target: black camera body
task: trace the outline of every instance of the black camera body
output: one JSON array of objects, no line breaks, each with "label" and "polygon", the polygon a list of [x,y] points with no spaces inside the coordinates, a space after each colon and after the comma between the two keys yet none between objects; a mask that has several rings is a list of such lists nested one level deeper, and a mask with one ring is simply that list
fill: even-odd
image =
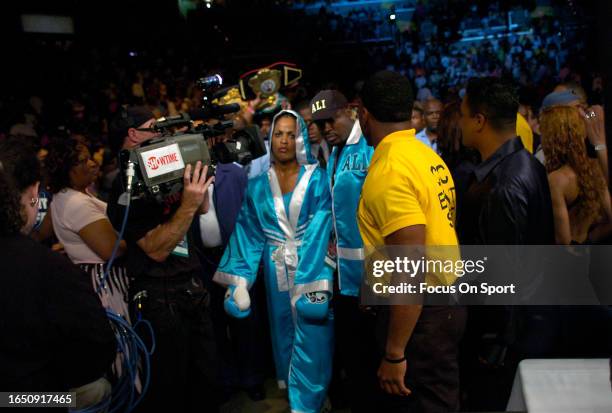
[{"label": "black camera body", "polygon": [[153,197],[159,202],[183,189],[183,177],[185,168],[189,163],[193,166],[199,161],[209,166],[208,175],[214,175],[217,163],[230,163],[234,162],[244,165],[265,154],[266,150],[263,142],[258,135],[257,127],[250,127],[233,133],[232,137],[224,142],[220,142],[209,148],[207,138],[222,135],[221,127],[227,129],[227,125],[216,127],[195,127],[186,132],[173,134],[149,141],[135,149],[122,151],[120,155],[120,160],[123,170],[127,170],[127,166],[129,162],[133,163],[135,171],[132,183],[132,197]]},{"label": "black camera body", "polygon": [[[233,127],[233,122],[222,120],[225,114],[239,111],[239,105],[214,105],[210,103],[209,89],[204,89],[207,97],[201,109],[194,112],[208,121],[215,118],[219,121],[213,125],[203,124],[195,126],[188,114],[158,119],[152,127],[160,134],[160,137],[146,142],[135,149],[120,151],[120,164],[124,177],[126,171],[130,170],[129,165],[133,166],[134,173],[131,182],[131,198],[150,197],[161,203],[167,198],[182,191],[184,170],[188,164],[194,165],[199,161],[209,166],[208,175],[214,175],[218,163],[237,163],[244,165],[266,154],[266,148],[257,128],[253,126],[234,132],[231,137],[209,147],[208,139],[224,135],[228,129]],[[221,84],[220,76],[216,75],[198,81],[204,87],[213,83],[217,86]]]}]

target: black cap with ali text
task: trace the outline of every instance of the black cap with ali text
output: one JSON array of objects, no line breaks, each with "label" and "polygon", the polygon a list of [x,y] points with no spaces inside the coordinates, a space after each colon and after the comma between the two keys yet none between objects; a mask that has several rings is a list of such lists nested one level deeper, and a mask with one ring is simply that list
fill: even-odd
[{"label": "black cap with ali text", "polygon": [[346,108],[348,104],[348,101],[342,93],[336,90],[322,90],[312,99],[311,103],[312,119],[315,121],[333,118],[338,109]]}]

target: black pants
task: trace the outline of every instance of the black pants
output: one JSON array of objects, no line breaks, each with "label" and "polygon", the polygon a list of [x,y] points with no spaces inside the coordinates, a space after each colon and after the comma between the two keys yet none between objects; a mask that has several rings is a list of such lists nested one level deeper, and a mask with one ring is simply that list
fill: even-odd
[{"label": "black pants", "polygon": [[504,410],[510,395],[519,362],[524,359],[557,358],[600,358],[609,357],[612,352],[612,312],[607,306],[533,306],[501,307],[480,306],[469,308],[469,319],[468,326],[462,345],[461,367],[464,407],[466,411],[499,411]]},{"label": "black pants", "polygon": [[405,384],[412,390],[412,395],[403,397],[389,395],[380,389],[377,374],[384,351],[384,344],[386,340],[389,307],[378,308],[376,314],[364,312],[359,309],[357,298],[337,296],[335,308],[338,346],[338,354],[345,367],[351,391],[350,402],[352,412],[383,412],[396,413],[415,412],[448,412],[457,411],[459,407],[459,389],[458,344],[462,336],[466,320],[465,308],[458,307],[424,307],[411,338],[406,348],[407,368]]},{"label": "black pants", "polygon": [[[216,378],[216,352],[212,324],[210,318],[208,293],[197,276],[186,276],[181,278],[165,279],[140,278],[134,281],[132,292],[147,290],[147,297],[143,302],[141,316],[152,324],[155,336],[155,351],[151,358],[151,380],[149,389],[143,401],[137,410],[141,412],[161,411],[166,412],[218,412]],[[138,330],[147,345],[151,345],[147,330]]]},{"label": "black pants", "polygon": [[256,281],[250,291],[251,301],[251,313],[247,318],[237,319],[230,316],[224,311],[224,299],[227,288],[211,281],[224,252],[224,247],[217,248],[203,249],[203,253],[200,257],[202,268],[201,278],[211,297],[210,309],[217,349],[219,373],[219,384],[224,387],[248,389],[263,386],[265,373],[266,352],[264,328],[266,320],[262,313],[260,306],[265,299],[265,291],[259,291],[263,288],[262,281]]},{"label": "black pants", "polygon": [[247,389],[263,385],[264,379],[264,371],[265,353],[263,349],[263,333],[262,328],[264,324],[254,297],[251,302],[251,314],[243,319],[237,319],[230,316],[225,312],[223,304],[226,288],[218,285],[211,285],[211,304],[212,318],[218,350],[220,369],[220,384],[227,387]]},{"label": "black pants", "polygon": [[379,354],[374,334],[375,328],[375,317],[371,314],[362,312],[359,308],[359,298],[336,294],[333,299],[335,323],[335,335],[336,339],[335,352],[336,367],[345,372],[347,384],[345,397],[352,412],[370,412],[377,411],[372,401],[372,387],[376,384],[371,376],[372,372],[371,363],[372,365],[373,354]]},{"label": "black pants", "polygon": [[407,397],[385,396],[389,403],[389,412],[425,412],[429,413],[458,411],[460,397],[458,356],[459,346],[465,327],[467,315],[464,307],[456,307],[433,306],[424,307],[406,350],[407,363],[406,386],[412,390],[412,395]]}]

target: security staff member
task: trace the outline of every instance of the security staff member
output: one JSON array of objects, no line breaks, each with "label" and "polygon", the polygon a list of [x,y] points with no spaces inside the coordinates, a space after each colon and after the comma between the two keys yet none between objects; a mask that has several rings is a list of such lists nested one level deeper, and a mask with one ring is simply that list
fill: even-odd
[{"label": "security staff member", "polygon": [[[416,139],[410,120],[413,101],[410,83],[405,77],[395,72],[381,71],[372,76],[366,83],[362,91],[359,118],[363,134],[375,148],[368,174],[363,186],[358,212],[359,227],[365,246],[377,247],[393,245],[412,246],[457,246],[457,240],[454,227],[455,200],[453,180],[447,167],[439,156]],[[376,316],[382,342],[379,354],[373,353],[366,362],[371,369],[370,382],[371,390],[367,400],[376,404],[365,407],[365,411],[406,412],[428,412],[457,411],[459,406],[459,392],[457,350],[465,322],[464,308],[411,305],[393,305],[379,308]],[[425,279],[429,283],[448,283],[436,274],[430,280],[429,273]]]}]

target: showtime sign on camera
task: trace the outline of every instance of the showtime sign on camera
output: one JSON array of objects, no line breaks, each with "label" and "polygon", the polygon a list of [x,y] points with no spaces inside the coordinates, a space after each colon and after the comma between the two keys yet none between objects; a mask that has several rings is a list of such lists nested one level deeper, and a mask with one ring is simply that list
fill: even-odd
[{"label": "showtime sign on camera", "polygon": [[160,157],[152,156],[147,160],[147,165],[153,170],[157,170],[161,166],[170,164],[174,162],[179,162],[178,156],[177,152]]},{"label": "showtime sign on camera", "polygon": [[179,148],[178,144],[174,144],[141,153],[142,158],[148,178],[152,178],[182,169],[185,167]]}]

